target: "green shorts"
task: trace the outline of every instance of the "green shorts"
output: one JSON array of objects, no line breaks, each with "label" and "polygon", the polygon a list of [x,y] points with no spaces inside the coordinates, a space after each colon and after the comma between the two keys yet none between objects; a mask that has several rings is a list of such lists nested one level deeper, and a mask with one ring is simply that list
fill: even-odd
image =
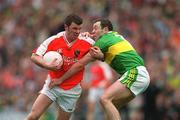
[{"label": "green shorts", "polygon": [[51,89],[50,90],[48,86],[50,82],[50,78],[49,75],[44,85],[42,90],[39,92],[47,96],[53,101],[57,103],[63,111],[68,112],[73,112],[75,109],[77,101],[79,98],[81,94],[82,90],[81,86],[80,85],[80,84],[77,85],[71,89],[67,90],[62,89],[58,87],[55,87]]},{"label": "green shorts", "polygon": [[133,95],[137,95],[145,91],[149,85],[150,81],[150,78],[148,73],[145,67],[143,66],[139,66],[137,67],[132,69],[124,73],[122,76],[118,81],[120,81],[122,84],[126,85],[127,88],[135,94]]}]

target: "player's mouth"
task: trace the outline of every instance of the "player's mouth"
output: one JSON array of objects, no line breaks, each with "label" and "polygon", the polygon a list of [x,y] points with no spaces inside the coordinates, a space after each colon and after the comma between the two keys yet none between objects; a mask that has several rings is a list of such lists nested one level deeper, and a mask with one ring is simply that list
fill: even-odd
[{"label": "player's mouth", "polygon": [[73,34],[73,38],[76,39],[78,38],[79,34]]}]

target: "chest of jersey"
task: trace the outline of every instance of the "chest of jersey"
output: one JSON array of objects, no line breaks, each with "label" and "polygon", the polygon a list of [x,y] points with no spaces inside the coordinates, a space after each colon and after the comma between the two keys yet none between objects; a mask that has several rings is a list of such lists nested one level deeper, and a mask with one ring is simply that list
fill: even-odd
[{"label": "chest of jersey", "polygon": [[47,51],[56,51],[60,53],[62,55],[64,64],[63,65],[64,70],[67,70],[69,67],[80,59],[88,52],[90,47],[92,47],[90,46],[92,45],[87,42],[83,40],[78,39],[71,44],[67,43],[63,38],[57,38],[51,42],[48,46]]}]

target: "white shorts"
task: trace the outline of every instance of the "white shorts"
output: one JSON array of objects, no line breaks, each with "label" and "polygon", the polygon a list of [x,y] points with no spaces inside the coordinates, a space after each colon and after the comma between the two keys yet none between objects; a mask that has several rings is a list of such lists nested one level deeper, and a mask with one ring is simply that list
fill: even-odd
[{"label": "white shorts", "polygon": [[137,95],[145,91],[149,85],[150,81],[150,78],[148,73],[145,67],[143,66],[139,66],[137,67],[132,69],[124,73],[120,79],[117,81],[119,81],[123,84],[125,84],[127,88],[131,90],[134,94],[135,95]]},{"label": "white shorts", "polygon": [[94,102],[98,101],[101,95],[103,94],[104,90],[105,89],[99,88],[90,88],[88,96],[88,100],[92,102]]},{"label": "white shorts", "polygon": [[81,86],[80,85],[80,84],[77,85],[71,89],[67,90],[62,89],[58,87],[55,87],[51,89],[50,90],[48,86],[50,82],[51,81],[49,76],[48,76],[42,89],[40,92],[40,93],[45,95],[49,97],[50,99],[58,104],[63,111],[68,112],[73,112],[75,109],[77,101],[79,98],[81,94],[82,90]]}]

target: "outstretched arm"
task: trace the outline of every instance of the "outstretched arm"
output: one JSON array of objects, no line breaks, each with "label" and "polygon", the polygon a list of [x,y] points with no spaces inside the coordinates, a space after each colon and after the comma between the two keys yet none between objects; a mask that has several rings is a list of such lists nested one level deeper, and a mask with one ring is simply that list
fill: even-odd
[{"label": "outstretched arm", "polygon": [[72,65],[72,67],[59,79],[55,79],[52,81],[51,82],[49,85],[49,88],[51,88],[55,86],[60,84],[61,83],[65,80],[67,79],[78,72],[83,69],[85,65],[86,65],[90,62],[95,61],[97,59],[101,60],[104,59],[104,55],[98,47],[92,47],[88,53],[81,59],[76,63]]},{"label": "outstretched arm", "polygon": [[49,85],[49,88],[51,88],[55,86],[60,84],[61,83],[65,80],[67,79],[78,72],[83,69],[85,65],[86,65],[90,62],[94,61],[96,59],[90,55],[92,54],[87,53],[85,56],[76,63],[72,65],[72,67],[59,79],[55,79],[52,81],[51,82]]}]

